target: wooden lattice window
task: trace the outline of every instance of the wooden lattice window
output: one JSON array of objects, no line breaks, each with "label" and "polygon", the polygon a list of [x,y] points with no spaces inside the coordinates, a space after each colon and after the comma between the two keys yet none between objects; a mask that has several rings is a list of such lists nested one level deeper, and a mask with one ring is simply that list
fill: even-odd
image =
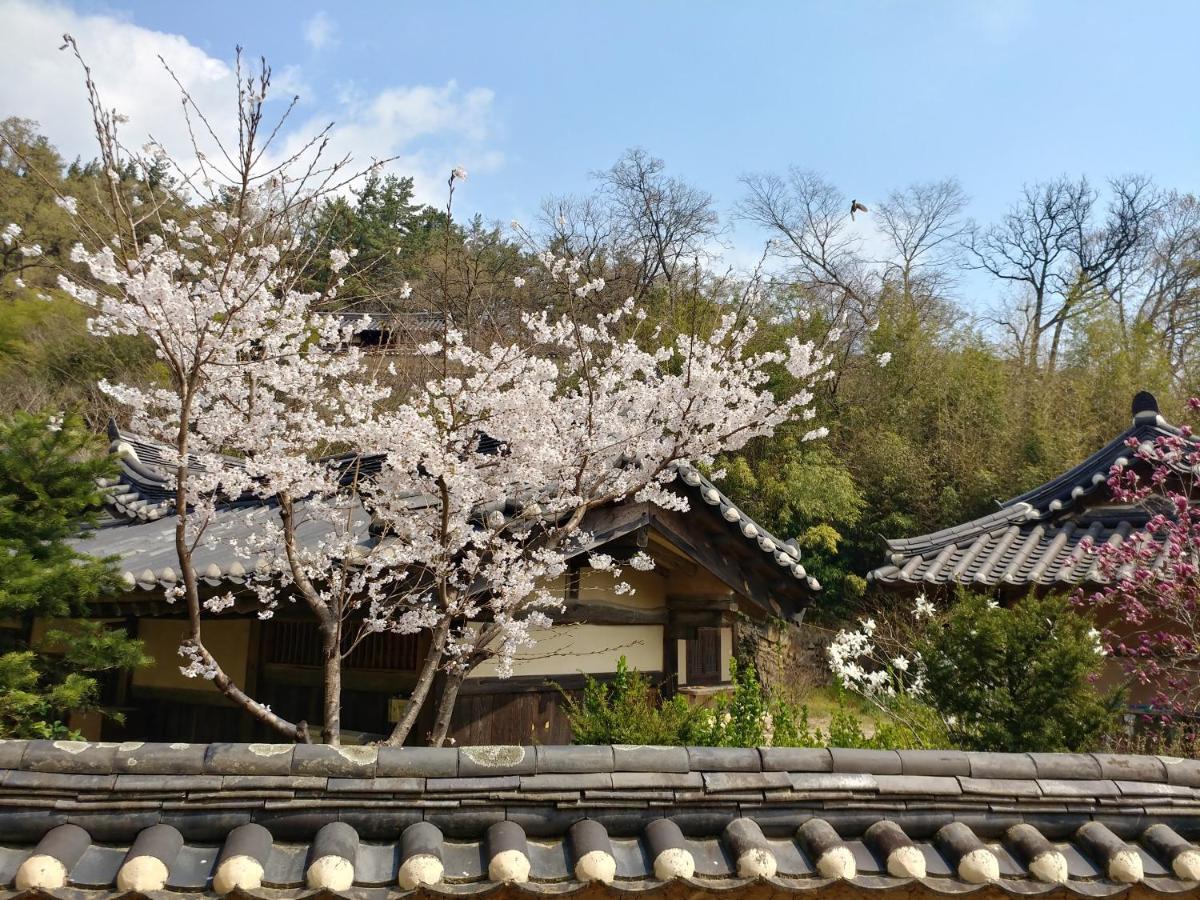
[{"label": "wooden lattice window", "polygon": [[[270,620],[263,625],[263,660],[268,664],[303,666],[320,666],[322,641],[317,622],[286,620]],[[403,635],[378,632],[364,638],[344,662],[345,669],[367,669],[397,671],[416,671],[418,655],[418,637],[414,634]]]},{"label": "wooden lattice window", "polygon": [[687,684],[700,684],[720,682],[722,673],[721,658],[721,627],[702,627],[697,629],[696,637],[688,640],[686,646]]}]

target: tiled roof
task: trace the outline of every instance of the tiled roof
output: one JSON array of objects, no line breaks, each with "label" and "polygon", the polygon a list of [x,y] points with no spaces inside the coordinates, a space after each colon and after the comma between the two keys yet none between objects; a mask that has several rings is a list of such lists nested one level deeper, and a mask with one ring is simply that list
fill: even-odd
[{"label": "tiled roof", "polygon": [[[126,590],[158,591],[175,583],[179,577],[174,540],[174,493],[167,476],[164,449],[151,441],[125,433],[110,425],[111,448],[118,456],[119,476],[102,485],[106,496],[106,517],[98,531],[78,543],[79,549],[97,556],[119,556]],[[255,520],[276,515],[274,505],[254,498],[223,504],[192,557],[199,575],[211,587],[242,584],[255,577],[271,577],[264,560],[238,555],[229,549],[232,544],[244,546],[257,530]],[[732,534],[754,546],[807,592],[820,591],[820,582],[805,570],[797,542],[775,537],[743,511],[715,485],[692,466],[678,464],[675,486],[691,500],[692,515],[705,506],[710,507]],[[302,502],[298,506],[298,536],[302,544],[319,541],[328,534],[324,523],[304,520]],[[358,462],[366,472],[377,471],[383,459],[377,455],[362,458],[347,456],[331,457],[329,462],[349,468]],[[364,514],[360,528],[364,546],[374,540]],[[432,497],[417,494],[409,499],[413,507],[434,502]]]},{"label": "tiled roof", "polygon": [[238,889],[259,897],[292,897],[315,889],[350,897],[383,897],[418,885],[433,894],[476,894],[501,889],[565,895],[600,885],[610,892],[692,897],[698,892],[836,893],[895,890],[897,896],[963,893],[989,887],[1005,895],[1111,896],[1136,886],[1148,892],[1197,896],[1200,880],[1200,761],[1099,754],[1000,754],[941,751],[564,746],[427,749],[250,744],[86,744],[11,741],[0,743],[0,885],[20,890],[66,890],[58,896],[97,897],[162,890],[206,896]]},{"label": "tiled roof", "polygon": [[918,537],[887,540],[887,563],[871,572],[868,579],[885,586],[934,586],[955,584],[983,588],[1062,588],[1098,583],[1095,557],[1079,546],[1085,537],[1093,544],[1119,543],[1145,525],[1150,516],[1143,507],[1110,503],[1107,482],[1111,471],[1136,462],[1130,441],[1143,445],[1165,436],[1178,436],[1179,430],[1162,419],[1152,395],[1140,394],[1135,399],[1135,414],[1132,426],[1074,468],[1051,481],[1002,503],[997,511],[960,525]]}]

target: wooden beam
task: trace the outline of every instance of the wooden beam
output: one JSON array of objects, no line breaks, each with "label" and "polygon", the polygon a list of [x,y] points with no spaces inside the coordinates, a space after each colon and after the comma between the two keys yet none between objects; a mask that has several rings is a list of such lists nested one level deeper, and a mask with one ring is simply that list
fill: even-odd
[{"label": "wooden beam", "polygon": [[610,543],[618,538],[636,531],[649,525],[651,517],[649,503],[628,503],[614,505],[590,511],[584,518],[581,529],[593,536],[587,548],[578,552],[582,553],[589,549]]},{"label": "wooden beam", "polygon": [[666,624],[668,617],[666,609],[649,609],[586,601],[566,601],[565,611],[561,613],[553,612],[549,613],[556,624],[640,625]]},{"label": "wooden beam", "polygon": [[722,593],[668,594],[666,600],[668,608],[674,610],[731,610],[736,611],[738,607],[738,600],[736,594],[732,590]]},{"label": "wooden beam", "polygon": [[[726,532],[718,538],[710,529],[694,524],[697,511],[684,514],[671,510],[655,509],[652,515],[652,524],[655,529],[737,593],[751,600],[766,612],[784,618],[784,609],[764,583],[762,562],[751,558],[745,549],[737,545],[749,543],[743,537]],[[777,577],[795,580],[790,573],[780,570]],[[753,553],[766,556],[754,546]]]},{"label": "wooden beam", "polygon": [[[571,673],[554,676],[515,676],[505,679],[495,677],[469,678],[464,681],[459,695],[545,693],[557,693],[559,688],[566,690],[580,690],[585,686],[588,677],[600,682],[610,681],[616,672],[582,674],[578,673]],[[653,686],[659,686],[667,675],[661,671],[642,672]]]}]

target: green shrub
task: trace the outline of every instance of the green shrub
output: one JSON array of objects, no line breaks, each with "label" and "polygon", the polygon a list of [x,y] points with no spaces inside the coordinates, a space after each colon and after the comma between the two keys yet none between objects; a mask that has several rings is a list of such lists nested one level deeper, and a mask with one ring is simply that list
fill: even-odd
[{"label": "green shrub", "polygon": [[644,674],[629,668],[624,655],[618,661],[617,673],[611,681],[602,682],[587,675],[581,698],[564,693],[566,714],[572,730],[573,742],[580,744],[616,744],[679,745],[685,743],[696,712],[683,697],[676,696],[664,702],[660,701],[658,692]]},{"label": "green shrub", "polygon": [[1037,751],[1048,752],[1096,749],[1117,726],[1124,699],[1120,690],[1103,693],[1094,686],[1104,663],[1090,621],[1060,596],[1028,597],[1009,608],[1000,607],[981,596],[964,593],[917,647],[926,671],[925,699],[941,714],[953,743],[965,749],[1017,752]]},{"label": "green shrub", "polygon": [[782,704],[773,704],[759,681],[754,666],[739,665],[736,660],[731,660],[732,692],[717,696],[711,705],[698,709],[691,724],[690,743],[700,746],[750,747],[772,745],[774,729],[774,714]]},{"label": "green shrub", "polygon": [[[840,693],[827,733],[811,725],[807,706],[772,697],[760,681],[753,666],[731,661],[732,690],[703,707],[694,707],[679,695],[664,701],[644,674],[630,669],[622,656],[614,679],[604,682],[587,675],[582,695],[576,698],[564,692],[566,712],[575,744],[624,744],[747,747],[769,746],[895,749],[914,745],[910,730],[888,721],[877,722],[872,735],[865,734],[860,714],[847,705],[845,696]],[[935,736],[923,746],[945,746],[945,736],[927,709],[919,725]]]}]

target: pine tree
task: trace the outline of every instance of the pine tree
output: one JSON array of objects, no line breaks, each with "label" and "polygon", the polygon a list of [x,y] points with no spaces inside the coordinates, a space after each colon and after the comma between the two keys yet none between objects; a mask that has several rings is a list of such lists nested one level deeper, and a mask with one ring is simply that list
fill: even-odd
[{"label": "pine tree", "polygon": [[[63,722],[69,712],[100,709],[100,678],[106,673],[148,663],[140,642],[99,622],[84,621],[89,603],[117,587],[117,576],[111,561],[92,558],[76,550],[70,542],[95,521],[100,498],[96,479],[111,472],[112,460],[96,451],[94,439],[78,416],[57,417],[20,412],[0,423],[0,624],[0,737],[69,737],[71,732]],[[48,624],[44,631],[35,627],[35,620]]]}]

